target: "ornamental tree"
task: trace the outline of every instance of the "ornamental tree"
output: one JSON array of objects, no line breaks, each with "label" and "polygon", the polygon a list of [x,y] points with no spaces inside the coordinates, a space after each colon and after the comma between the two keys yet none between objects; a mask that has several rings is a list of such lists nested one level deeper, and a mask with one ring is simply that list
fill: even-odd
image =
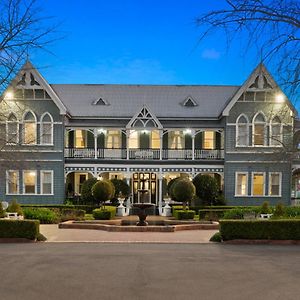
[{"label": "ornamental tree", "polygon": [[113,184],[108,180],[100,180],[95,183],[92,188],[92,194],[93,196],[100,204],[103,203],[103,208],[105,208],[105,201],[109,200],[113,197],[115,193],[115,189]]},{"label": "ornamental tree", "polygon": [[174,183],[172,188],[173,190],[174,195],[177,201],[179,201],[183,203],[183,208],[186,209],[186,204],[192,200],[195,195],[196,191],[196,189],[193,183],[188,179],[184,179],[186,178],[182,179],[179,179]]},{"label": "ornamental tree", "polygon": [[81,199],[83,204],[93,204],[95,203],[95,199],[93,195],[92,194],[92,187],[93,187],[96,182],[97,184],[97,179],[95,178],[90,178],[82,183],[81,194]]}]

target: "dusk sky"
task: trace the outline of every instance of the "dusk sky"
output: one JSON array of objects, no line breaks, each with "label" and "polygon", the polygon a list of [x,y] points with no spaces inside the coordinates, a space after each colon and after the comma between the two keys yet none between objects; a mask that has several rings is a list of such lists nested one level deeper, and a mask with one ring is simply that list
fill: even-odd
[{"label": "dusk sky", "polygon": [[55,42],[50,48],[54,55],[49,54],[42,51],[31,56],[31,60],[40,70],[46,79],[51,83],[107,83],[170,84],[226,84],[231,85],[242,84],[251,72],[259,62],[259,58],[254,56],[252,51],[245,54],[241,41],[235,41],[229,49],[226,48],[226,39],[220,34],[212,36],[199,44],[200,29],[195,25],[195,18],[213,8],[221,8],[225,1],[173,1],[169,0],[159,1],[134,0],[90,1],[77,0],[73,1],[59,0],[47,0],[43,7],[46,15],[55,16],[56,22],[62,22],[59,29],[65,37]]}]

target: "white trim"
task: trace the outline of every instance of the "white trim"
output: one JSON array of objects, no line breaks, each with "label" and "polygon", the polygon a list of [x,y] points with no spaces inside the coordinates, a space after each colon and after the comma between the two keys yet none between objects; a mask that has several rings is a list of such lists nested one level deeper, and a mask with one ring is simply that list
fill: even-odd
[{"label": "white trim", "polygon": [[[265,192],[266,186],[266,172],[251,172],[251,196],[254,197],[266,196],[266,190]],[[254,182],[254,174],[263,175],[263,195],[255,195],[253,194]]]},{"label": "white trim", "polygon": [[[38,134],[37,133],[38,129],[37,122],[37,118],[35,114],[32,110],[26,110],[23,115],[22,120],[22,124],[21,122],[22,129],[21,134],[22,132],[22,137],[21,141],[22,145],[30,146],[34,146],[38,144],[37,138]],[[35,124],[35,143],[26,143],[24,142],[25,138],[25,124]],[[28,113],[31,113],[33,116],[35,120],[34,122],[32,121],[25,120],[25,118]]]},{"label": "white trim", "polygon": [[[240,114],[236,121],[236,129],[235,142],[235,146],[238,147],[248,147],[249,145],[249,120],[248,116],[243,113],[241,114]],[[246,126],[246,135],[247,139],[246,144],[240,144],[238,143],[239,139],[239,126]],[[241,118],[245,118],[246,119],[246,123],[239,123],[239,122]]]},{"label": "white trim", "polygon": [[[40,194],[42,195],[54,195],[54,171],[52,170],[40,170]],[[51,173],[51,192],[50,194],[48,193],[44,193],[43,191],[43,187],[44,173],[47,172]]]},{"label": "white trim", "polygon": [[[24,195],[36,195],[37,193],[37,177],[38,173],[37,170],[23,170],[22,175],[23,186],[22,193]],[[35,192],[33,193],[25,193],[25,173],[27,172],[35,172],[36,176],[35,174]]]},{"label": "white trim", "polygon": [[[19,195],[20,193],[20,179],[19,170],[6,170],[6,195]],[[9,193],[9,186],[8,182],[9,176],[9,172],[16,172],[17,174],[17,193]]]},{"label": "white trim", "polygon": [[[249,191],[248,190],[248,172],[235,172],[235,197],[249,196],[248,195]],[[246,175],[246,195],[238,194],[237,191],[238,184],[237,179],[238,179],[238,175]]]},{"label": "white trim", "polygon": [[[46,112],[41,116],[40,121],[40,145],[53,146],[53,140],[54,130],[53,123],[53,119],[52,115],[48,112]],[[50,143],[42,143],[43,139],[43,134],[44,136],[43,129],[43,128],[45,124],[48,125],[50,124],[51,126],[51,130],[50,135],[51,133],[51,139]],[[44,117],[47,117],[45,116],[49,116],[49,117],[51,121],[49,123],[48,121],[46,122],[43,121]]]},{"label": "white trim", "polygon": [[[282,172],[269,172],[268,181],[269,179],[268,184],[268,196],[273,197],[281,197],[282,195]],[[273,174],[278,175],[279,175],[279,194],[277,195],[271,195],[271,177]]]}]

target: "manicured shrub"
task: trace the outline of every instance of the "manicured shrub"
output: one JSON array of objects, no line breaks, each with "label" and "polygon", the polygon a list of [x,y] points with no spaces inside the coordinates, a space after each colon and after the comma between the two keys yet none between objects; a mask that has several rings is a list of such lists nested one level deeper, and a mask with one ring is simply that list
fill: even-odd
[{"label": "manicured shrub", "polygon": [[285,215],[289,218],[300,218],[300,207],[286,207],[285,210]]},{"label": "manicured shrub", "polygon": [[178,177],[171,179],[167,185],[167,190],[168,194],[171,199],[176,201],[178,199],[176,199],[174,194],[173,191],[174,184],[175,184],[177,180],[181,179],[181,177]]},{"label": "manicured shrub", "polygon": [[85,215],[85,211],[84,210],[74,209],[64,209],[61,211],[61,215],[60,217],[61,221],[74,220],[80,220],[84,219]]},{"label": "manicured shrub", "polygon": [[4,218],[6,216],[6,212],[5,214],[3,207],[2,206],[1,200],[0,203],[0,218]]},{"label": "manicured shrub", "polygon": [[39,221],[35,220],[9,220],[4,219],[0,220],[0,238],[24,238],[32,240],[36,239],[39,233]]},{"label": "manicured shrub", "polygon": [[210,239],[209,241],[214,242],[222,242],[222,237],[220,232],[216,232]]},{"label": "manicured shrub", "polygon": [[256,239],[291,240],[300,240],[300,220],[296,219],[278,219],[261,220],[255,219],[257,220],[220,220],[220,230],[223,240],[244,239]]},{"label": "manicured shrub", "polygon": [[245,216],[253,214],[254,216],[255,217],[256,217],[260,210],[260,208],[256,208],[255,207],[251,208],[236,208],[224,211],[223,219],[244,219],[245,217]]},{"label": "manicured shrub", "polygon": [[101,203],[105,204],[105,201],[110,200],[113,196],[115,192],[114,185],[110,182],[112,181],[104,180],[99,180],[93,185],[92,190],[92,194],[97,201]]},{"label": "manicured shrub", "polygon": [[59,219],[59,216],[52,210],[45,208],[24,208],[24,218],[27,219],[39,220],[41,224],[53,224],[58,223]]},{"label": "manicured shrub", "polygon": [[175,197],[177,201],[179,201],[183,203],[183,207],[185,210],[186,206],[186,203],[191,201],[195,195],[195,187],[192,182],[188,179],[179,179],[181,180],[177,180],[174,184],[173,191]]},{"label": "manicured shrub", "polygon": [[20,205],[21,204],[19,204],[14,200],[12,200],[12,203],[11,201],[7,209],[6,208],[6,212],[12,212],[10,213],[14,212],[19,214],[17,215],[23,215],[23,211]]},{"label": "manicured shrub", "polygon": [[269,203],[268,201],[264,201],[262,205],[261,204],[261,208],[260,213],[263,214],[268,214],[272,213],[272,209],[270,208]]},{"label": "manicured shrub", "polygon": [[60,211],[61,211],[64,209],[80,209],[86,211],[86,213],[92,213],[92,212],[94,209],[99,207],[99,205],[72,205],[54,204],[43,204],[45,205],[37,204],[21,204],[21,207],[24,208],[48,208],[52,210],[56,209]]},{"label": "manicured shrub", "polygon": [[117,179],[110,179],[111,183],[113,184],[115,189],[114,198],[124,197],[124,198],[129,196],[130,192],[130,188],[126,181],[125,180]]},{"label": "manicured shrub", "polygon": [[195,213],[195,211],[191,210],[175,210],[174,215],[174,217],[178,220],[185,220],[194,219]]},{"label": "manicured shrub", "polygon": [[208,175],[203,175],[199,174],[193,179],[193,183],[195,186],[196,190],[196,194],[198,198],[202,200],[202,204],[205,205],[212,205],[217,204],[216,198],[217,199],[218,197],[220,188],[218,182],[215,178]]},{"label": "manicured shrub", "polygon": [[285,208],[283,204],[281,203],[277,203],[277,205],[275,207],[274,214],[273,212],[273,217],[275,217],[276,218],[285,216]]},{"label": "manicured shrub", "polygon": [[114,218],[116,213],[116,207],[112,206],[107,206],[103,209],[104,208],[98,209],[94,209],[93,211],[93,215],[94,219],[99,220],[108,220]]},{"label": "manicured shrub", "polygon": [[82,183],[81,192],[80,203],[83,204],[97,204],[95,199],[93,195],[92,194],[92,188],[97,181],[97,179],[95,178],[91,178],[86,180]]},{"label": "manicured shrub", "polygon": [[223,217],[225,212],[227,212],[227,210],[221,209],[200,209],[199,212],[199,220],[204,220],[217,221]]}]

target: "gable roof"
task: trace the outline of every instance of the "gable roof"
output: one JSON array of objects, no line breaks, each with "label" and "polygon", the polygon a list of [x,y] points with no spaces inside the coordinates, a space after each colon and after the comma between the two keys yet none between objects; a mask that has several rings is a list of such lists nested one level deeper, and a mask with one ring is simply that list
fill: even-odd
[{"label": "gable roof", "polygon": [[66,114],[67,110],[65,106],[61,101],[57,95],[50,86],[40,73],[33,65],[30,61],[27,61],[20,70],[16,76],[8,87],[4,92],[3,94],[11,88],[13,87],[22,88],[24,87],[26,89],[29,85],[31,89],[35,89],[36,88],[40,89],[44,89],[49,95],[59,109],[61,114]]},{"label": "gable roof", "polygon": [[[218,118],[226,105],[236,93],[240,86],[216,86],[194,85],[133,85],[91,84],[51,84],[52,88],[67,108],[69,114],[74,117],[117,117],[131,118],[136,114],[137,108],[141,107],[145,104],[157,118]],[[182,104],[188,96],[194,99],[198,105],[194,107],[185,107]],[[105,106],[103,105],[96,106],[91,104],[100,97],[104,98],[110,105]]]},{"label": "gable roof", "polygon": [[[228,116],[231,109],[245,91],[249,90],[250,91],[269,90],[273,90],[280,93],[284,94],[267,69],[263,63],[260,63],[254,70],[249,77],[245,82],[237,91],[228,104],[227,104],[222,113],[223,116]],[[296,110],[292,103],[288,100],[287,102],[291,109],[297,114]]]}]

